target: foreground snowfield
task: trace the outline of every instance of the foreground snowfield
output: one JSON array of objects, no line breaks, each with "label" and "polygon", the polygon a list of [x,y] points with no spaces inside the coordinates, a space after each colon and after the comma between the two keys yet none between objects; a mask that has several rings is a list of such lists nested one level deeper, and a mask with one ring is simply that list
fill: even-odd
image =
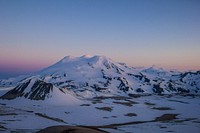
[{"label": "foreground snowfield", "polygon": [[54,104],[47,104],[43,101],[24,100],[19,98],[15,100],[0,100],[0,128],[2,132],[9,132],[13,131],[26,132],[35,132],[46,127],[58,125],[69,125],[94,126],[105,131],[117,133],[131,132],[138,133],[143,133],[168,132],[186,133],[190,132],[195,133],[200,133],[200,97],[192,95],[185,96],[175,95],[149,95],[143,96],[135,95],[132,97],[115,96],[109,97],[97,97],[90,99],[81,99],[72,104],[66,101],[66,105],[62,104],[58,105]]}]

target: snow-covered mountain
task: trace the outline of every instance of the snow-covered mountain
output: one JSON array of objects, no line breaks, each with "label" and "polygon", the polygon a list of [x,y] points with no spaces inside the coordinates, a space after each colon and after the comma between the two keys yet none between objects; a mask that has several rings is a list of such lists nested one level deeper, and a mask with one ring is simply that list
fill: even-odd
[{"label": "snow-covered mountain", "polygon": [[53,65],[46,68],[36,73],[24,76],[2,80],[0,80],[0,87],[6,87],[10,86],[14,87],[0,98],[7,99],[14,99],[18,97],[22,97],[27,98],[33,100],[41,100],[48,99],[53,96],[54,92],[56,91],[62,95],[68,92],[72,92],[77,95],[83,97],[91,97],[105,95],[129,95],[137,93],[153,93],[160,94],[183,93],[200,93],[200,71],[192,72],[184,72],[184,73],[173,71],[166,71],[160,68],[153,67],[147,68],[134,68],[130,67],[123,63],[118,63],[114,61],[103,56],[91,56],[86,55],[79,57],[75,57],[67,56],[58,62]]}]

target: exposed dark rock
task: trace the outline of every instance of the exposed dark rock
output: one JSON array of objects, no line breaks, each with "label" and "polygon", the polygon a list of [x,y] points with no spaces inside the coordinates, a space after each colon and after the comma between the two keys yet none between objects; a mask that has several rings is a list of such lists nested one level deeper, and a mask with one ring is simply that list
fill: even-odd
[{"label": "exposed dark rock", "polygon": [[39,81],[39,80],[35,82],[31,89],[31,92],[27,93],[29,94],[29,97],[28,98],[32,100],[43,100],[47,97],[45,96],[48,96],[51,91],[53,91],[53,85],[50,83],[46,83],[42,81]]},{"label": "exposed dark rock", "polygon": [[160,111],[164,110],[162,111],[167,110],[175,110],[169,107],[154,107],[151,109],[162,110]]},{"label": "exposed dark rock", "polygon": [[154,83],[153,88],[154,93],[162,94],[160,93],[164,92],[164,89],[160,87],[160,84],[155,84]]},{"label": "exposed dark rock", "polygon": [[115,101],[112,103],[119,104],[126,106],[129,106],[130,107],[134,105],[130,102],[117,102]]},{"label": "exposed dark rock", "polygon": [[9,100],[14,99],[18,97],[20,97],[24,95],[24,91],[27,87],[29,84],[31,80],[29,80],[25,83],[23,83],[19,85],[13,89],[9,91],[5,94],[2,96],[1,95],[1,99],[5,99]]},{"label": "exposed dark rock", "polygon": [[168,88],[172,91],[176,91],[176,90],[172,84],[173,83],[169,83],[168,86]]},{"label": "exposed dark rock", "polygon": [[137,116],[137,114],[133,113],[128,113],[124,115],[130,117]]},{"label": "exposed dark rock", "polygon": [[129,88],[127,80],[123,77],[121,78],[122,77],[118,77],[117,80],[119,80],[121,82],[119,86],[118,87],[119,89],[125,92],[128,91],[130,87]]},{"label": "exposed dark rock", "polygon": [[[44,100],[45,98],[49,96],[49,95],[53,90],[53,85],[51,83],[47,83],[40,80],[36,80],[32,86],[30,86],[29,86],[30,84],[31,80],[28,80],[27,82],[19,84],[18,86],[13,89],[9,91],[0,98],[3,99],[7,99],[9,100],[14,99],[18,97],[23,97],[33,100]],[[29,89],[31,87],[30,91],[28,92],[27,92],[24,90]],[[28,89],[28,85],[29,87]]]},{"label": "exposed dark rock", "polygon": [[178,114],[164,114],[159,117],[157,117],[156,116],[155,121],[168,121],[173,120],[178,118],[175,116],[178,116]]},{"label": "exposed dark rock", "polygon": [[187,90],[180,87],[178,87],[177,90],[179,93],[189,93],[190,91],[191,90]]},{"label": "exposed dark rock", "polygon": [[144,93],[143,92],[145,91],[143,89],[139,88],[135,90],[137,91],[136,92]]},{"label": "exposed dark rock", "polygon": [[97,128],[84,127],[78,126],[68,126],[65,125],[61,126],[54,126],[48,127],[37,132],[35,133],[108,133]]},{"label": "exposed dark rock", "polygon": [[196,75],[200,74],[200,71],[195,71],[197,72],[189,72],[181,73],[180,76],[182,78],[186,77],[188,75]]},{"label": "exposed dark rock", "polygon": [[67,123],[65,122],[61,119],[48,116],[46,114],[36,113],[34,114],[36,115],[44,118],[58,122]]},{"label": "exposed dark rock", "polygon": [[112,107],[95,107],[95,108],[100,110],[105,111],[111,112],[112,111]]}]

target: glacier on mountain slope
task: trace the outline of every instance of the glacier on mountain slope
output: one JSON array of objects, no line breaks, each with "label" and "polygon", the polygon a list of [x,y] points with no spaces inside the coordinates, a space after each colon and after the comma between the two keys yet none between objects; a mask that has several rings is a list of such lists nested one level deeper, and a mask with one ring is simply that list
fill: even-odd
[{"label": "glacier on mountain slope", "polygon": [[[117,94],[122,92],[131,93],[136,93],[138,88],[146,93],[170,93],[185,92],[189,91],[194,92],[199,92],[199,75],[198,71],[195,79],[193,74],[187,78],[192,78],[192,79],[196,86],[190,85],[193,83],[185,84],[184,82],[180,82],[182,73],[176,72],[169,72],[162,69],[158,69],[154,67],[139,69],[135,69],[127,66],[127,65],[113,61],[109,59],[104,56],[92,56],[70,57],[68,56],[63,59],[57,63],[39,72],[40,77],[44,79],[47,82],[58,84],[60,83],[59,87],[72,87],[72,89],[76,90],[76,88],[86,88],[92,91],[96,88],[98,90],[110,93],[110,91]],[[157,92],[153,91],[154,85],[161,86],[166,89],[161,89],[161,92]],[[61,83],[68,81],[70,83]]]}]

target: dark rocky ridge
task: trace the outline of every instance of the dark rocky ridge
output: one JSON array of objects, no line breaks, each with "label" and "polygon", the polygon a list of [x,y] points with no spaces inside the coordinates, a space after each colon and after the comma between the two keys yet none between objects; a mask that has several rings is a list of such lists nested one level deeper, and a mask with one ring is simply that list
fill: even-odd
[{"label": "dark rocky ridge", "polygon": [[[46,96],[47,98],[48,96],[53,90],[53,85],[50,83],[45,83],[45,82],[40,80],[36,80],[32,86],[29,86],[31,82],[31,79],[27,81],[18,85],[18,86],[13,89],[9,91],[5,94],[2,97],[1,95],[1,99],[5,99],[9,100],[14,99],[18,97],[23,97],[27,98],[31,100],[45,100]],[[26,92],[28,88],[29,87],[31,88],[29,92]]]}]

